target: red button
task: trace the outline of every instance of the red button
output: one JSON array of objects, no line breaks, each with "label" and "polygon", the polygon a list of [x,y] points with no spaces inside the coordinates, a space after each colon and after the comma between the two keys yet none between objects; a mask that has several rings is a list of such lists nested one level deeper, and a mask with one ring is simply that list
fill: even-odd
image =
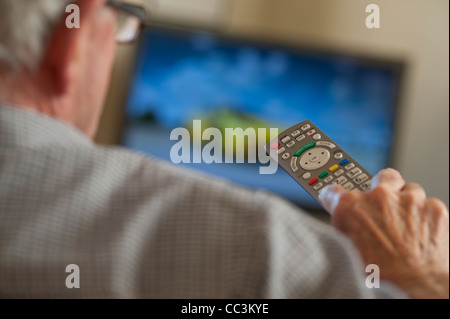
[{"label": "red button", "polygon": [[319,179],[315,178],[311,180],[310,179],[309,185],[313,185],[319,181],[317,180]]},{"label": "red button", "polygon": [[276,143],[272,144],[271,148],[274,149],[274,150],[279,148],[280,147],[280,143]]}]

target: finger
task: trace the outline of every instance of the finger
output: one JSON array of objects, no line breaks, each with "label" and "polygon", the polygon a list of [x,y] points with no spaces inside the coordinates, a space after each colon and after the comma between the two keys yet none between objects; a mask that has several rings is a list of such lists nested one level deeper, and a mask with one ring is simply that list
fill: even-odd
[{"label": "finger", "polygon": [[372,189],[378,186],[382,185],[394,191],[399,191],[405,186],[405,182],[403,178],[399,172],[393,169],[389,168],[388,169],[384,169],[379,172],[373,179],[371,186]]},{"label": "finger", "polygon": [[449,212],[447,207],[441,200],[434,198],[429,198],[428,200],[427,198],[426,204],[430,211],[431,211],[438,215],[442,215],[449,216]]},{"label": "finger", "polygon": [[[449,213],[448,209],[445,204],[441,201],[435,198],[431,198],[426,200],[426,204],[427,212],[424,216],[428,227],[423,227],[424,231],[423,232],[433,243],[440,242],[448,241],[448,233],[449,223],[448,221],[449,217]],[[448,246],[447,249],[448,252]]]},{"label": "finger", "polygon": [[404,185],[404,187],[400,190],[405,193],[410,193],[412,194],[420,200],[425,200],[427,196],[425,191],[419,184],[413,183],[408,183]]},{"label": "finger", "polygon": [[319,201],[326,211],[332,215],[333,215],[340,201],[342,195],[347,192],[344,188],[338,185],[330,185],[324,188],[323,188],[319,195]]}]

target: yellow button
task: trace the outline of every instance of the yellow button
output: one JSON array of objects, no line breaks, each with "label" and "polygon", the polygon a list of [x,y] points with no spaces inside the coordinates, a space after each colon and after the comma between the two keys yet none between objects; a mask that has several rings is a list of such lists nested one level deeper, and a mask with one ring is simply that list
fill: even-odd
[{"label": "yellow button", "polygon": [[339,167],[338,165],[333,165],[333,166],[329,168],[330,172],[332,172],[336,171]]}]

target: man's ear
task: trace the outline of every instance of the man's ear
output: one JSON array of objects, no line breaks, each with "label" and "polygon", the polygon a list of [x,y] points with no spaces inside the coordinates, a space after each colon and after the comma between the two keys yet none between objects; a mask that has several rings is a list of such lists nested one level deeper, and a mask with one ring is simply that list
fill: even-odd
[{"label": "man's ear", "polygon": [[53,33],[47,46],[47,50],[41,64],[41,70],[50,77],[52,84],[52,94],[62,95],[67,92],[77,76],[78,68],[84,56],[82,51],[83,47],[83,38],[90,27],[90,19],[95,19],[96,16],[93,14],[100,6],[104,4],[105,0],[80,0],[75,3],[79,7],[80,21],[80,28],[69,28],[66,23],[66,20],[69,15],[73,15],[73,12],[65,13],[55,28]]}]

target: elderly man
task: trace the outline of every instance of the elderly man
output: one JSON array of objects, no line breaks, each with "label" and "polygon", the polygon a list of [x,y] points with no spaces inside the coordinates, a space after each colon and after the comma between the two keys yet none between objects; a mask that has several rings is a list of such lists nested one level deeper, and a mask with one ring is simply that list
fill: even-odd
[{"label": "elderly man", "polygon": [[[77,0],[81,15],[81,29],[66,28],[64,10],[68,2],[60,0],[0,0],[0,250],[0,296],[11,298],[350,298],[399,297],[427,298],[448,297],[449,253],[448,210],[439,200],[427,198],[423,189],[417,185],[405,183],[398,172],[387,168],[376,176],[371,190],[366,193],[348,192],[337,186],[325,189],[321,195],[322,204],[332,215],[336,230],[317,221],[283,200],[269,194],[247,190],[118,148],[97,146],[90,140],[96,132],[113,61],[117,33],[123,38],[123,30],[116,27],[119,14],[128,18],[125,33],[130,40],[139,28],[136,19],[143,19],[142,10],[116,1],[94,0]],[[379,267],[382,282],[379,288],[369,289],[366,284],[365,266],[374,264]],[[77,265],[81,277],[79,288],[69,289],[66,281],[68,265]]]}]

